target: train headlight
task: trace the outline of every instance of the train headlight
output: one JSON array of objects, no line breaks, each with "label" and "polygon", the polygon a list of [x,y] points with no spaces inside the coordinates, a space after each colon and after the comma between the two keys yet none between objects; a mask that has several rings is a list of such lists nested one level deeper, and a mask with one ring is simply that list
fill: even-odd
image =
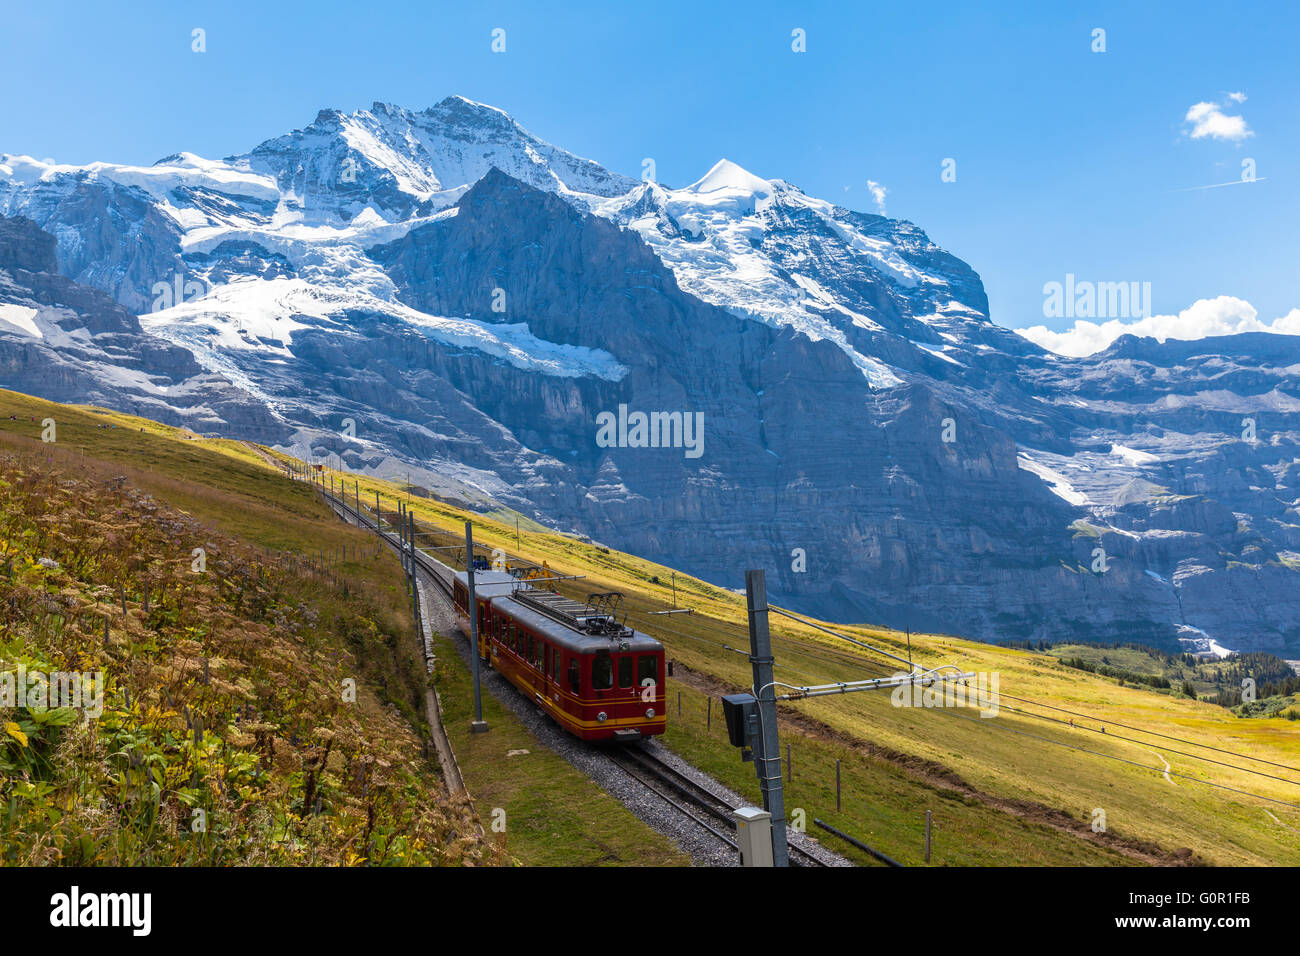
[{"label": "train headlight", "polygon": [[607,720],[607,715],[604,711],[597,713],[597,719],[599,722],[603,722]]},{"label": "train headlight", "polygon": [[645,713],[646,719],[653,719],[655,716],[655,712],[654,708],[648,708]]}]

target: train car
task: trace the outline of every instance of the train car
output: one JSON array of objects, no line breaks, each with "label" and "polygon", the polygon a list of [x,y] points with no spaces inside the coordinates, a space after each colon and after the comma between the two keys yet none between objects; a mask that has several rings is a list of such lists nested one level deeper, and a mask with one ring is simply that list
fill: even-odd
[{"label": "train car", "polygon": [[[500,571],[475,572],[480,657],[501,673],[570,733],[587,740],[633,741],[665,732],[666,726],[664,646],[654,638],[621,624],[611,612],[536,587]],[[453,590],[458,617],[469,633],[467,573],[456,573]]]}]

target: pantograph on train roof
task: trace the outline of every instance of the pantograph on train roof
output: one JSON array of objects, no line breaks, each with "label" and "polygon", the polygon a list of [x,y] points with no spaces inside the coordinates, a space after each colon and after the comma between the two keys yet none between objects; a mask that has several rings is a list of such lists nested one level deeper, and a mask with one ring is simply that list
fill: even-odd
[{"label": "pantograph on train roof", "polygon": [[616,639],[629,636],[634,632],[618,620],[614,600],[615,594],[621,602],[621,596],[614,592],[592,595],[587,602],[581,602],[551,591],[543,590],[522,584],[510,595],[513,600],[579,632]]}]

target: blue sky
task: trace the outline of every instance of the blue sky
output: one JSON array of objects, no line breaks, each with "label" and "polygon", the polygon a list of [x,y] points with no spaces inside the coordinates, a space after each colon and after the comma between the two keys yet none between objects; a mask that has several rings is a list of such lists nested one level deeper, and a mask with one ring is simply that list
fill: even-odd
[{"label": "blue sky", "polygon": [[[147,163],[182,149],[214,158],[246,151],[262,140],[310,122],[321,107],[366,108],[376,99],[420,109],[454,92],[501,107],[542,138],[637,177],[644,157],[654,157],[659,181],[680,186],[699,178],[720,157],[858,210],[877,211],[867,182],[883,184],[888,215],[911,220],[982,274],[996,322],[1064,329],[1073,320],[1043,318],[1043,285],[1072,273],[1085,280],[1150,282],[1153,311],[1174,314],[1198,300],[1230,295],[1249,302],[1266,323],[1300,306],[1300,193],[1293,170],[1300,151],[1295,40],[1300,33],[1300,7],[1294,4],[1168,3],[837,4],[819,3],[366,3],[317,0],[310,3],[35,3],[0,13],[0,53],[9,92],[0,108],[0,150],[79,164],[96,160]],[[1189,188],[1238,181],[1247,158],[1254,160],[1259,181],[1208,189]],[[1187,111],[1200,103],[1206,132],[1195,138]],[[506,29],[506,53],[491,52],[491,30]],[[194,27],[206,30],[207,53],[190,51]],[[1091,52],[1093,29],[1106,30],[1106,53]],[[940,181],[943,159],[956,160],[956,182]],[[806,31],[806,53],[791,50],[793,29]]]}]

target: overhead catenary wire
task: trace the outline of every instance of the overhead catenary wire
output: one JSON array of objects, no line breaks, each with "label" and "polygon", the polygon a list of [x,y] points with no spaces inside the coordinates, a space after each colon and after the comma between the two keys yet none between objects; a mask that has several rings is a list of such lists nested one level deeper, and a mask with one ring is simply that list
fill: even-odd
[{"label": "overhead catenary wire", "polygon": [[[1282,805],[1300,809],[1300,805],[1292,804],[1284,801],[1210,781],[1206,781],[1172,770],[1166,771],[1162,768],[1152,767],[1118,757],[1059,741],[1007,727],[999,727],[995,729],[1002,729],[1021,734],[1053,744],[1112,759],[1116,759],[1134,766],[1160,773],[1167,773],[1249,796],[1255,796],[1261,799],[1276,802]],[[1160,751],[1203,761],[1244,773],[1253,774],[1285,783],[1300,786],[1300,783],[1250,768],[1195,754],[1191,754],[1168,747],[1163,747],[1152,742],[1133,739],[1124,735],[1106,734],[1107,738],[1120,740],[1140,746],[1148,746]],[[1147,733],[1195,746],[1199,746],[1236,756],[1250,757],[1248,755],[1238,755],[1231,751],[1225,751],[1220,748],[1215,748],[1178,738],[1120,724],[1116,722],[1110,722],[1114,726],[1122,726],[1140,733]],[[1005,707],[1005,709],[1029,718],[1047,720],[1064,726],[1068,722],[1052,717],[1034,713],[1013,707]],[[1032,704],[1036,703],[1025,699],[999,693],[999,700],[1003,697]],[[1070,711],[1075,716],[1079,716],[1093,720],[1097,720],[1099,724],[1104,724],[1106,720],[1090,715],[1081,715]],[[1094,728],[1084,726],[1075,728],[1095,733],[1105,733]],[[887,669],[876,663],[875,666],[882,670],[881,679],[890,676]],[[985,718],[962,718],[984,723]],[[774,682],[781,686],[792,686],[781,682]],[[1290,770],[1284,765],[1276,765]],[[926,708],[930,709],[944,709],[942,708]],[[1273,763],[1268,760],[1264,763]]]},{"label": "overhead catenary wire", "polygon": [[1081,725],[1076,727],[1059,718],[1029,712],[1019,708],[1002,705],[1000,699],[1003,695],[999,693],[999,707],[1008,711],[1037,719],[1048,721],[1064,726],[1068,725],[1072,727],[1094,733],[1102,734],[1108,739],[1115,739],[1131,743],[1157,751],[1203,761],[1245,773],[1257,775],[1295,786],[1300,787],[1300,781],[1291,780],[1262,771],[1240,766],[1206,756],[1190,753],[1147,741],[1139,740],[1120,734],[1109,733],[1090,727]]},{"label": "overhead catenary wire", "polygon": [[1203,779],[1169,769],[1142,764],[1135,761],[1068,743],[1040,735],[997,724],[985,719],[958,714],[947,708],[921,708],[933,712],[943,712],[955,718],[975,722],[983,726],[1039,740],[1054,745],[1108,759],[1160,774],[1168,774],[1208,786],[1278,804],[1296,810],[1300,810],[1300,804],[1290,802]]},{"label": "overhead catenary wire", "polygon": [[[1003,698],[1036,706],[1041,706],[1061,711],[1083,719],[1093,720],[1102,726],[1115,726],[1193,746],[1203,747],[1218,752],[1250,759],[1249,755],[1241,754],[1156,732],[1090,715],[1066,710],[998,691],[999,708],[1026,717],[1047,721],[1075,729],[1104,735],[1108,739],[1114,739],[1168,753],[1217,765],[1243,773],[1255,775],[1300,787],[1300,781],[1291,780],[1251,768],[1201,755],[1190,753],[1149,741],[1132,738],[1125,735],[1109,733],[1084,725],[1069,725],[1069,721],[1001,704]],[[1270,761],[1261,761],[1285,769],[1295,769]]]},{"label": "overhead catenary wire", "polygon": [[814,629],[819,630],[855,645],[890,658],[904,664],[908,664],[909,671],[913,666],[911,661],[907,659],[837,632],[810,621],[801,618],[772,604],[767,608],[771,611]]},{"label": "overhead catenary wire", "polygon": [[[1298,773],[1300,769],[1295,767],[1246,754],[1151,730],[1103,717],[1074,711],[1026,698],[1019,697],[999,691],[999,697],[1068,714],[1073,717],[1097,721],[1099,725],[1115,726],[1193,747],[1200,748]],[[1136,740],[1122,735],[1108,734],[1106,736],[1192,759],[1198,759],[1243,772],[1257,775],[1294,785],[1300,785],[1300,782],[1195,754],[1191,754],[1150,741]],[[1068,722],[1012,707],[1004,708],[1031,718],[1057,721],[1063,725]],[[888,673],[887,669],[875,664],[882,672],[880,676],[884,676]],[[1084,726],[1077,729],[1101,732]],[[869,662],[864,661],[862,666],[868,666]]]},{"label": "overhead catenary wire", "polygon": [[[783,648],[789,652],[832,667],[847,667],[851,669],[866,666],[868,662],[848,654],[836,654],[832,649],[822,648],[828,652],[836,655],[836,657],[828,657],[797,646],[794,648]],[[665,627],[657,621],[653,622],[645,622],[641,626],[653,629],[655,633],[665,633],[688,640],[696,641],[700,644],[711,646],[737,654],[742,657],[749,657],[749,653],[718,640],[714,640],[684,632]],[[775,665],[788,674],[796,675],[813,683],[822,681],[835,684],[848,683],[853,683],[851,679],[847,682],[833,678],[821,678],[787,665]],[[716,619],[706,618],[717,625],[713,630],[723,633],[725,627],[734,627],[740,630],[740,626]],[[433,531],[416,531],[414,536],[450,535],[450,532],[441,531],[440,528]],[[876,650],[870,646],[831,631],[832,635],[839,637],[863,648]],[[784,644],[797,644],[798,639],[791,637],[778,637],[774,634],[774,640],[779,640]],[[629,619],[641,619],[654,612],[644,614],[639,611],[633,611],[627,615]],[[573,576],[558,576],[546,580],[566,580]],[[449,549],[463,548],[463,545],[449,545]],[[879,652],[884,653],[888,656],[888,652]],[[435,548],[434,550],[444,550]]]},{"label": "overhead catenary wire", "polygon": [[[722,650],[737,652],[735,648],[715,639],[678,631],[654,625],[656,633],[662,633],[684,638],[713,646]],[[638,613],[630,613],[627,618],[640,617]],[[748,652],[739,652],[746,654]]]},{"label": "overhead catenary wire", "polygon": [[[820,630],[867,650],[882,654],[908,666],[909,672],[914,668],[910,661],[874,646],[820,626],[784,611],[774,606],[770,606],[771,610],[814,629]],[[791,652],[828,666],[856,668],[864,664],[863,660],[845,655],[831,658],[813,653],[805,648],[784,648]],[[728,645],[695,635],[662,627],[658,621],[646,622],[643,626],[662,632],[713,645],[726,650],[734,650]],[[728,626],[743,632],[743,626],[705,616],[706,620],[714,621],[720,630]],[[451,535],[451,532],[435,529],[415,532],[416,536]],[[788,644],[798,642],[797,638],[773,634],[773,640]],[[792,673],[797,673],[809,680],[820,680],[785,665],[776,665]],[[518,554],[512,555],[502,549],[501,553],[516,561],[527,561]],[[635,616],[642,618],[653,612],[629,612],[629,617]],[[821,648],[834,654],[833,649]],[[451,545],[448,549],[455,549],[458,545]]]},{"label": "overhead catenary wire", "polygon": [[[802,638],[773,633],[772,638],[775,651],[779,641],[780,650],[832,667],[856,669],[866,666],[879,664],[861,657],[820,645],[814,645],[821,653],[817,653],[802,644]],[[744,626],[715,618],[701,616],[702,620],[710,622],[713,630],[726,634],[727,629],[736,631],[738,636],[744,636]],[[699,640],[697,636],[664,627],[657,621],[644,623],[646,627],[654,628],[656,632],[671,634]],[[645,617],[640,611],[631,611],[628,616]],[[748,651],[739,651],[747,656]]]},{"label": "overhead catenary wire", "polygon": [[1119,721],[1096,717],[1088,714],[1082,714],[1063,708],[1033,700],[1000,693],[1000,695],[1012,700],[1066,713],[1073,717],[1103,721],[1111,726],[1115,726],[1189,745],[1194,746],[1269,765],[1300,774],[1299,768],[1246,754],[1196,742],[1191,740],[1144,729],[1126,724]]},{"label": "overhead catenary wire", "polygon": [[[657,622],[647,622],[640,625],[654,630],[646,633],[661,634],[666,634],[711,645],[748,659],[749,651],[715,640],[664,627]],[[810,680],[814,681],[822,679],[808,674],[786,665],[775,663],[774,666],[792,674],[796,674]],[[643,616],[642,612],[629,612],[628,617],[629,621]],[[853,666],[852,662],[846,662],[841,666]]]}]

